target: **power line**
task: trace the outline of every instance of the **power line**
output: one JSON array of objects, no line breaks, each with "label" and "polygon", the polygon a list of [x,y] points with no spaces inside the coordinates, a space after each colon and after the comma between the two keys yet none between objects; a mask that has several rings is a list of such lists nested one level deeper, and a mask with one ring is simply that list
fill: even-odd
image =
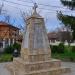
[{"label": "power line", "polygon": [[[10,6],[14,8],[19,9],[21,12],[21,8],[13,6],[8,4],[8,6]],[[57,11],[50,11],[46,13],[52,13]],[[44,8],[39,8],[42,9]]]},{"label": "power line", "polygon": [[[33,7],[31,6],[22,4],[13,2],[6,0],[0,0],[3,1],[15,4],[24,6]],[[58,6],[54,6],[41,4],[37,4],[40,5],[51,7],[60,8],[66,9],[65,8]],[[31,2],[18,0],[18,1],[30,3],[34,3],[35,2]]]},{"label": "power line", "polygon": [[[50,7],[61,8],[66,9],[64,7],[56,6],[48,5],[37,3],[39,5]],[[22,0],[18,0],[18,1],[30,3],[34,3],[32,2],[30,2]]]},{"label": "power line", "polygon": [[22,4],[13,2],[12,1],[4,0],[0,0],[2,1],[14,4],[23,6],[32,7],[32,6]]},{"label": "power line", "polygon": [[30,1],[34,4],[33,0]]},{"label": "power line", "polygon": [[[5,0],[1,0],[4,1],[6,1],[4,2],[15,4],[23,6],[32,7],[32,6],[20,4],[21,3],[17,3]],[[56,10],[44,8],[40,8],[38,9],[42,9],[50,11],[55,11],[56,12],[61,10]],[[70,11],[62,11],[65,12],[72,12]]]}]

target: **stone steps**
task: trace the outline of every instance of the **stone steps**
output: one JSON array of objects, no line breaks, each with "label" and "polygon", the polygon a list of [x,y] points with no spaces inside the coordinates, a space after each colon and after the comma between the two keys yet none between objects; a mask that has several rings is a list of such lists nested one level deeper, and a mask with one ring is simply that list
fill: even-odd
[{"label": "stone steps", "polygon": [[41,61],[35,62],[27,62],[20,58],[15,58],[12,60],[17,61],[21,61],[21,63],[26,64],[32,64],[30,65],[34,64],[46,62],[62,62],[60,60],[54,59],[49,60],[45,61]]},{"label": "stone steps", "polygon": [[11,64],[7,66],[10,71],[11,73],[12,71],[12,75],[60,75],[65,73],[69,73],[70,71],[70,69],[68,68],[62,67],[58,68],[54,68],[43,70],[37,71],[25,72],[25,71],[21,69],[16,69],[18,68],[14,67],[14,64]]},{"label": "stone steps", "polygon": [[[21,68],[26,70],[26,72],[29,71],[34,71],[35,69],[35,71],[43,69],[56,68],[62,67],[61,66],[61,61],[59,60],[51,59],[53,60],[45,61],[33,62],[26,62],[21,59],[17,59],[19,58],[15,59],[14,58],[13,64],[19,68]],[[25,68],[26,68],[27,69],[25,69]]]},{"label": "stone steps", "polygon": [[43,61],[33,62],[26,62],[20,58],[15,58],[13,61],[13,63],[7,65],[8,71],[9,69],[12,74],[13,75],[62,75],[60,74],[71,72],[70,68],[61,67],[61,61],[59,60],[52,59],[47,61]]}]

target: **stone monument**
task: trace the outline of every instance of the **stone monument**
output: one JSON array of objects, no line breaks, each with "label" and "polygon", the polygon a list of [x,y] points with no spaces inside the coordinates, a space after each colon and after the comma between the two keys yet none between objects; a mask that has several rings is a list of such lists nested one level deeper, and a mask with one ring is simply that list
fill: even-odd
[{"label": "stone monument", "polygon": [[36,10],[37,6],[37,5],[35,2],[33,9],[33,14],[31,16],[26,19],[27,29],[26,27],[26,32],[25,32],[22,44],[21,52],[21,56],[17,58],[14,58],[12,63],[8,64],[7,67],[11,72],[12,75],[60,75],[64,73],[70,72],[70,69],[69,68],[61,67],[61,62],[60,60],[52,59],[51,56],[51,52],[48,39],[46,30],[44,20],[44,18],[39,15]]}]

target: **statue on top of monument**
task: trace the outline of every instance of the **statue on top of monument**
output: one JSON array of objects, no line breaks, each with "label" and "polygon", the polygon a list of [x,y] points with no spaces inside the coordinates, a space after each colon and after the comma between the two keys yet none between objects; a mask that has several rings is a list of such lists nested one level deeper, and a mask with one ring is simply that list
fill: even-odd
[{"label": "statue on top of monument", "polygon": [[38,8],[37,2],[36,4],[35,2],[33,8],[34,12],[36,12],[36,8]]},{"label": "statue on top of monument", "polygon": [[36,9],[38,8],[37,2],[36,4],[35,2],[33,8],[33,12],[31,16],[32,17],[41,18],[43,17],[38,14]]}]

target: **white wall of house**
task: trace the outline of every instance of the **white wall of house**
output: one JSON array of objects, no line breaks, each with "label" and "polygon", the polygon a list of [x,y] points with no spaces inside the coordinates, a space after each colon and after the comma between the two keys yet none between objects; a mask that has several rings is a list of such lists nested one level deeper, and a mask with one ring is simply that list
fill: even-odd
[{"label": "white wall of house", "polygon": [[15,43],[15,39],[7,39],[3,38],[5,39],[1,39],[0,44],[0,48],[4,48],[9,45],[10,47],[10,45]]}]

